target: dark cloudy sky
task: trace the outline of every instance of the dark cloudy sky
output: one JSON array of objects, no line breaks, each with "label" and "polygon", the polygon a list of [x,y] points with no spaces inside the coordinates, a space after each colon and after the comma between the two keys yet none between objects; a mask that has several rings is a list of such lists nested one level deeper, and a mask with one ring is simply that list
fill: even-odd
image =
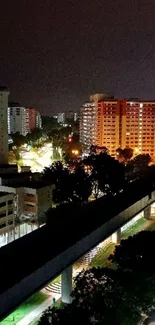
[{"label": "dark cloudy sky", "polygon": [[18,101],[23,105],[35,106],[43,113],[50,115],[54,112],[70,109],[76,110],[84,101],[88,99],[90,94],[97,92],[109,92],[121,97],[130,96],[130,97],[155,98],[155,0],[149,0],[47,0],[4,0],[0,6],[0,84],[9,86],[11,93],[11,100]]}]

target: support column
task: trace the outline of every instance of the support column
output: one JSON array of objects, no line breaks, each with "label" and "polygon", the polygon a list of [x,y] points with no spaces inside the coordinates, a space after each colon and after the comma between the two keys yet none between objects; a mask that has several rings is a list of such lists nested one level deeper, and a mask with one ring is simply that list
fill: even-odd
[{"label": "support column", "polygon": [[68,304],[70,304],[72,301],[72,297],[70,296],[72,291],[72,266],[69,267],[65,270],[62,272],[61,279],[61,294],[62,302]]},{"label": "support column", "polygon": [[111,238],[113,243],[118,244],[121,242],[121,228],[119,228],[116,232],[112,234]]},{"label": "support column", "polygon": [[151,205],[150,205],[144,209],[144,218],[150,220],[151,218]]}]

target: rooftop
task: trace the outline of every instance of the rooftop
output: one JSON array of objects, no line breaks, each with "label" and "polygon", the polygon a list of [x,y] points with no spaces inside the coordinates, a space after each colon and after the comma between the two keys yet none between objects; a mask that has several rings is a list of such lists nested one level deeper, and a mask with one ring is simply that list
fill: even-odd
[{"label": "rooftop", "polygon": [[17,167],[17,164],[0,164],[0,168],[6,168],[11,169]]},{"label": "rooftop", "polygon": [[52,185],[51,183],[40,180],[31,180],[27,181],[25,184],[24,182],[24,187],[28,188],[37,189]]},{"label": "rooftop", "polygon": [[21,179],[25,176],[30,176],[28,177],[32,176],[32,172],[30,170],[29,172],[25,172],[19,173],[18,172],[14,173],[6,173],[8,172],[4,173],[0,173],[0,177],[3,179],[8,179],[6,178],[12,179],[10,178],[15,179],[15,178],[17,179]]}]

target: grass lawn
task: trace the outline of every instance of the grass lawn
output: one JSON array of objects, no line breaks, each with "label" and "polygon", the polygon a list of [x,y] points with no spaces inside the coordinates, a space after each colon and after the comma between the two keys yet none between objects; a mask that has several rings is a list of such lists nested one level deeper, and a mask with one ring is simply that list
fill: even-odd
[{"label": "grass lawn", "polygon": [[[109,255],[114,253],[115,245],[114,243],[110,243],[105,247],[101,248],[98,253],[94,257],[89,265],[89,268],[94,267],[113,267],[114,269],[114,265],[108,260]],[[139,220],[125,231],[124,232],[121,237],[123,239],[127,239],[128,237],[133,235],[137,233],[147,221],[143,218],[142,218]],[[151,230],[154,230],[155,228],[155,223],[150,226],[150,227],[154,228],[152,229]],[[150,230],[150,229],[149,228],[147,229]]]},{"label": "grass lawn", "polygon": [[16,325],[18,321],[19,321],[26,316],[26,314],[30,313],[33,309],[37,308],[39,304],[43,303],[48,297],[49,296],[41,292],[37,292],[39,293],[36,293],[28,299],[18,308],[11,314],[1,322],[0,323],[2,325]]},{"label": "grass lawn", "polygon": [[94,257],[89,265],[89,268],[94,267],[112,267],[112,263],[108,260],[109,255],[113,253],[115,246],[115,244],[114,243],[110,243],[105,247],[101,248],[99,251]]},{"label": "grass lawn", "polygon": [[143,225],[145,225],[146,222],[147,224],[147,220],[143,218],[142,218],[140,219],[136,222],[136,223],[131,226],[126,230],[122,233],[121,238],[122,239],[126,239],[130,236],[132,236],[138,232],[142,230],[143,229],[141,229]]}]

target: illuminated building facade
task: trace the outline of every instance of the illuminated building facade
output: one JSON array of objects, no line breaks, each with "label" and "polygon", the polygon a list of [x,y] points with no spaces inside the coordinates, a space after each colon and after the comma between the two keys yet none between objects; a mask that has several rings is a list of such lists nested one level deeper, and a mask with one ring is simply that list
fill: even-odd
[{"label": "illuminated building facade", "polygon": [[121,132],[120,145],[123,149],[125,147],[129,147],[134,148],[135,154],[150,154],[151,158],[155,158],[155,101],[125,100],[120,102],[121,108]]},{"label": "illuminated building facade", "polygon": [[29,108],[21,107],[19,104],[11,103],[8,108],[8,134],[19,132],[21,134],[25,136],[26,134],[31,132],[34,128],[41,128],[41,116],[39,112],[34,108]]},{"label": "illuminated building facade", "polygon": [[93,100],[83,105],[80,111],[80,142],[87,146],[94,145],[107,147],[110,154],[114,156],[117,148],[122,148],[129,147],[134,149],[134,154],[149,154],[155,160],[155,101],[141,101],[136,99],[134,100],[121,100],[104,98],[100,99],[91,97]]},{"label": "illuminated building facade", "polygon": [[94,145],[99,143],[99,140],[97,136],[97,124],[98,120],[97,113],[96,104],[93,102],[88,102],[83,105],[80,111],[80,124],[79,122],[80,128],[80,142],[85,145],[88,146]]}]

